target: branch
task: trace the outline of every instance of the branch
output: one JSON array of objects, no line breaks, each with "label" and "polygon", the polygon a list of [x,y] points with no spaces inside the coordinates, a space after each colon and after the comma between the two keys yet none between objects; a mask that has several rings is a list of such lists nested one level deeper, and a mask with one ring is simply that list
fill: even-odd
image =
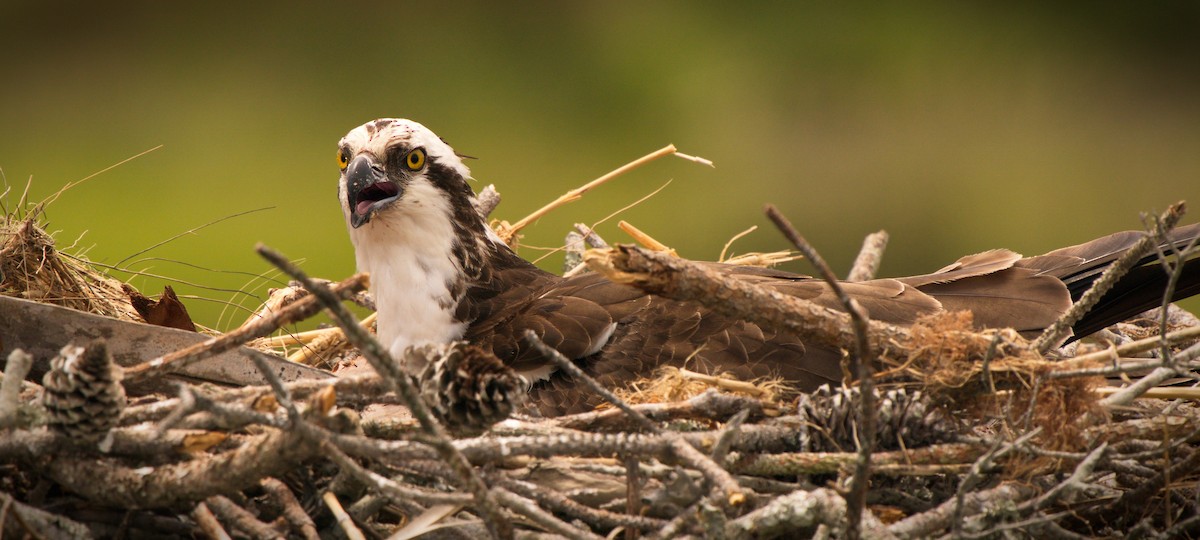
[{"label": "branch", "polygon": [[723,492],[723,496],[718,498],[722,506],[738,506],[745,502],[746,495],[729,473],[708,457],[679,437],[672,433],[662,431],[648,419],[639,413],[560,353],[540,340],[532,330],[527,330],[525,335],[526,341],[545,357],[554,361],[556,365],[574,379],[587,385],[594,391],[634,419],[643,429],[662,436],[668,440],[673,453],[681,460],[699,471],[717,488]]},{"label": "branch", "polygon": [[1085,487],[1085,481],[1092,473],[1108,449],[1107,443],[1101,443],[1098,447],[1087,455],[1076,467],[1070,476],[1039,497],[1020,506],[1017,510],[1026,511],[1036,511],[1044,509],[1066,493],[1072,490],[1079,490]]},{"label": "branch", "polygon": [[[751,284],[723,274],[706,265],[628,245],[618,245],[608,250],[589,250],[585,255],[585,264],[614,282],[631,285],[649,293],[676,300],[696,302],[725,315],[746,320],[767,328],[790,331],[802,338],[817,344],[849,350],[855,348],[856,338],[849,315],[808,301]],[[869,321],[871,350],[892,350],[887,344],[908,339],[908,329],[875,321]]]},{"label": "branch", "polygon": [[18,501],[10,494],[0,491],[0,535],[7,533],[16,538],[93,538],[92,533],[87,526],[61,515],[51,513]]},{"label": "branch", "polygon": [[300,434],[292,431],[273,429],[265,435],[255,437],[238,449],[206,458],[155,467],[130,467],[68,452],[37,463],[42,472],[72,491],[98,503],[125,508],[162,508],[204,499],[212,495],[241,489],[257,484],[261,477],[284,474],[315,455],[317,447]]},{"label": "branch", "polygon": [[282,537],[281,532],[257,519],[253,514],[239,506],[224,496],[216,495],[206,499],[205,504],[210,511],[218,516],[225,522],[229,524],[235,529],[255,539],[272,539]]},{"label": "branch", "polygon": [[[812,491],[797,491],[774,499],[765,506],[727,524],[725,530],[726,537],[734,540],[752,538],[799,537],[806,534],[811,536],[818,526],[825,525],[837,530],[845,525],[843,518],[847,513],[846,502],[835,491],[828,489],[817,489]],[[862,538],[892,538],[891,534],[867,511],[862,516]]]},{"label": "branch", "polygon": [[1057,346],[1067,335],[1073,325],[1091,310],[1095,305],[1116,283],[1123,276],[1147,254],[1163,242],[1166,234],[1176,225],[1186,211],[1186,205],[1181,201],[1172,205],[1160,216],[1157,227],[1125,252],[1115,261],[1111,263],[1083,296],[1065,313],[1040,335],[1034,343],[1032,347],[1042,354]]},{"label": "branch", "polygon": [[[683,401],[660,403],[649,403],[630,406],[636,411],[652,421],[659,422],[688,418],[723,421],[743,410],[748,410],[752,419],[758,419],[767,414],[763,403],[760,399],[719,392],[714,389],[710,389],[698,395]],[[619,409],[604,409],[600,410],[547,419],[558,427],[586,431],[614,431],[628,428],[628,414]]]},{"label": "branch", "polygon": [[[782,453],[734,455],[730,456],[730,470],[737,474],[782,477],[835,473],[856,462],[858,454],[846,452],[786,452]],[[956,443],[950,443],[901,451],[879,452],[873,455],[872,460],[882,472],[904,474],[909,471],[922,471],[934,466],[959,466],[970,463],[979,457],[985,450],[977,445]]]},{"label": "branch", "polygon": [[[124,379],[126,383],[134,382],[176,371],[205,358],[211,357],[244,344],[254,339],[267,336],[282,326],[313,316],[321,310],[322,304],[312,296],[303,298],[268,316],[250,322],[233,331],[125,369]],[[330,293],[339,300],[352,296],[366,287],[366,274],[358,274],[333,286]]]},{"label": "branch", "polygon": [[18,348],[14,350],[9,354],[2,378],[0,378],[0,430],[12,427],[19,422],[19,399],[24,380],[32,365],[33,359],[31,355]]},{"label": "branch", "polygon": [[866,281],[874,278],[882,261],[882,257],[889,240],[889,234],[882,230],[866,236],[859,253],[853,263],[846,281]]},{"label": "branch", "polygon": [[456,472],[461,483],[472,492],[477,506],[487,517],[487,525],[494,536],[507,539],[512,537],[511,525],[500,511],[486,486],[467,461],[451,442],[443,426],[437,422],[410,379],[385,348],[362,327],[333,291],[309,278],[305,273],[280,254],[261,244],[255,250],[279,269],[304,285],[324,307],[332,313],[335,321],[344,332],[348,341],[360,350],[371,365],[403,398],[425,433],[430,436],[433,446]]},{"label": "branch", "polygon": [[846,293],[823,258],[795,229],[787,219],[772,205],[767,205],[766,212],[771,220],[818,271],[850,316],[854,336],[853,361],[856,369],[860,390],[861,407],[858,412],[859,426],[857,431],[858,455],[848,495],[847,537],[853,540],[860,537],[860,520],[866,504],[867,489],[869,484],[871,455],[875,446],[875,434],[876,411],[873,372],[875,353],[868,341],[868,318],[861,306]]},{"label": "branch", "polygon": [[960,501],[953,498],[928,511],[912,515],[891,525],[888,530],[898,538],[928,538],[951,527],[956,515],[961,510],[971,514],[976,514],[989,508],[1003,508],[1013,501],[1026,498],[1036,493],[1036,489],[1032,486],[1010,482],[985,490],[965,494]]},{"label": "branch", "polygon": [[282,482],[274,478],[264,478],[261,482],[262,486],[279,508],[282,515],[292,528],[299,531],[304,540],[320,540],[315,524],[311,518],[303,509],[290,488]]}]

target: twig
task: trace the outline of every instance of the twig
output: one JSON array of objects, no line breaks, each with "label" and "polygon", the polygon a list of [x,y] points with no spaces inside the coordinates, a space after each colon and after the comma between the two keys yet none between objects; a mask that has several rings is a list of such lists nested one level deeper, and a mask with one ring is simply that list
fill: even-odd
[{"label": "twig", "polygon": [[[290,382],[284,385],[295,398],[302,399],[315,392],[331,387],[336,391],[340,402],[351,402],[370,398],[379,401],[385,401],[384,396],[389,390],[381,378],[374,372],[360,375],[343,375],[333,379],[313,379]],[[184,397],[184,391],[191,393],[190,387],[184,385],[181,389],[181,398],[166,399],[149,404],[129,407],[122,413],[121,420],[123,425],[160,419],[172,414],[181,406],[186,414],[191,408],[181,404],[181,400],[192,399]],[[274,392],[267,385],[225,389],[212,389],[204,394],[212,401],[255,401]]]},{"label": "twig", "polygon": [[1175,524],[1169,529],[1155,536],[1154,538],[1166,540],[1180,538],[1194,537],[1194,534],[1189,534],[1200,530],[1200,515],[1194,515]]},{"label": "twig", "polygon": [[92,533],[85,525],[69,518],[34,507],[17,500],[10,494],[0,491],[0,536],[9,533],[16,537],[51,538],[92,538]]},{"label": "twig", "polygon": [[733,416],[720,431],[720,434],[711,452],[711,457],[718,465],[725,466],[725,461],[733,441],[735,440],[739,433],[741,427],[748,417],[750,412],[748,409],[744,409]]},{"label": "twig", "polygon": [[1100,400],[1099,404],[1106,407],[1111,407],[1127,405],[1137,398],[1170,378],[1175,377],[1178,373],[1176,369],[1165,367],[1159,367],[1136,382]]},{"label": "twig", "polygon": [[[834,491],[829,489],[818,489],[811,491],[797,491],[774,499],[765,506],[728,523],[725,530],[726,537],[732,539],[790,537],[799,537],[805,533],[810,535],[820,525],[827,525],[836,531],[844,527],[847,514],[846,501]],[[863,512],[861,534],[863,538],[892,538],[891,534],[868,512]]]},{"label": "twig", "polygon": [[[851,349],[856,341],[849,315],[796,297],[787,295],[723,275],[705,265],[628,245],[619,245],[609,250],[589,250],[585,255],[585,263],[595,271],[618,283],[629,284],[650,293],[676,300],[697,302],[725,315],[747,320],[768,328],[790,331],[816,344]],[[872,350],[882,350],[888,343],[905,341],[908,335],[907,329],[870,320]]]},{"label": "twig", "polygon": [[343,508],[336,496],[331,492],[327,491],[322,494],[322,499],[335,517],[338,525],[349,540],[366,540],[365,536],[354,523],[352,518]]},{"label": "twig", "polygon": [[195,506],[190,514],[193,519],[203,533],[213,540],[228,540],[232,537],[225,530],[212,512],[205,503],[201,502]]},{"label": "twig", "polygon": [[579,233],[575,231],[570,231],[565,235],[564,246],[564,251],[563,270],[564,276],[577,267],[582,266],[582,258],[585,247],[583,236]]},{"label": "twig", "polygon": [[962,521],[966,510],[967,493],[978,482],[985,469],[990,468],[995,460],[1002,457],[1042,432],[1043,428],[1039,427],[1024,434],[1011,442],[1006,442],[1001,439],[997,439],[990,449],[973,463],[967,474],[960,479],[954,498],[950,502],[955,504],[951,524],[951,528],[957,533],[962,525]]},{"label": "twig", "polygon": [[[181,369],[199,360],[216,355],[246,343],[256,338],[267,336],[282,326],[311,316],[320,311],[322,304],[314,297],[305,297],[269,316],[246,324],[233,331],[125,369],[125,383],[135,382]],[[358,292],[366,287],[366,274],[358,274],[333,286],[331,292],[339,301]]]},{"label": "twig", "polygon": [[619,408],[632,418],[644,429],[667,438],[671,449],[679,459],[700,471],[722,494],[718,499],[723,506],[739,506],[745,502],[746,495],[729,473],[683,439],[670,432],[663,432],[647,418],[639,413],[560,353],[542,342],[532,330],[527,330],[525,335],[526,341],[545,357],[554,361],[556,365],[574,379],[587,385],[603,398]]},{"label": "twig", "polygon": [[[1047,374],[1051,379],[1060,376],[1074,376],[1068,370],[1085,367],[1098,363],[1107,364],[1112,362],[1114,358],[1126,357],[1157,348],[1162,344],[1172,345],[1195,338],[1200,337],[1200,326],[1194,326],[1174,331],[1162,336],[1154,336],[1126,343],[1111,349],[1102,350],[1061,360],[1052,366],[1055,370]],[[1065,373],[1062,375],[1055,375],[1060,371]]]},{"label": "twig", "polygon": [[[709,389],[699,395],[680,402],[652,403],[632,405],[633,409],[653,421],[660,422],[684,418],[691,418],[723,421],[742,410],[748,410],[753,420],[762,417],[765,413],[764,403],[758,399],[719,392],[714,389]],[[555,426],[586,431],[609,431],[626,428],[628,417],[624,412],[618,409],[605,409],[549,419]]]},{"label": "twig", "polygon": [[401,395],[440,455],[455,470],[462,485],[471,491],[478,507],[487,517],[486,523],[494,536],[505,539],[512,537],[511,525],[497,507],[487,487],[462,455],[453,445],[443,426],[436,421],[408,376],[382,345],[363,328],[331,289],[315,282],[282,255],[263,245],[259,245],[256,250],[272,264],[305,286],[323,306],[331,312],[339,327],[343,329],[348,341],[357,347],[375,370]]},{"label": "twig", "polygon": [[559,493],[533,483],[503,477],[498,483],[504,488],[524,497],[535,500],[539,504],[553,510],[583,520],[591,525],[606,529],[626,527],[632,530],[642,530],[651,531],[660,529],[666,522],[660,519],[640,516],[635,513],[627,515],[589,507]]},{"label": "twig", "polygon": [[322,446],[327,458],[334,462],[344,471],[389,498],[400,501],[411,500],[430,505],[439,504],[468,504],[472,502],[472,496],[468,494],[437,492],[405,486],[364,468],[344,453],[335,442],[326,441]]},{"label": "twig", "polygon": [[607,248],[608,246],[607,242],[589,226],[583,223],[576,223],[574,226],[576,231],[582,235],[585,244],[591,248]]},{"label": "twig", "polygon": [[156,423],[154,428],[154,432],[159,435],[174,427],[187,416],[193,413],[196,407],[196,400],[190,385],[182,384],[179,387],[179,397],[173,401],[175,405],[166,416]]},{"label": "twig", "polygon": [[1145,255],[1162,243],[1165,236],[1180,220],[1187,208],[1182,201],[1170,206],[1160,217],[1154,230],[1142,238],[1113,262],[1105,270],[1084,295],[1065,313],[1040,335],[1034,343],[1033,348],[1043,354],[1058,345],[1073,325],[1089,312],[1102,297]]},{"label": "twig", "polygon": [[318,540],[319,536],[315,524],[307,513],[303,509],[293,493],[284,483],[274,478],[264,478],[260,484],[281,510],[281,514],[294,530],[299,531],[300,535],[307,540]]},{"label": "twig", "polygon": [[513,512],[519,513],[550,532],[568,539],[579,540],[602,540],[602,537],[580,528],[575,527],[559,519],[552,514],[542,509],[534,502],[502,488],[494,488],[493,491],[497,499]]},{"label": "twig", "polygon": [[[1161,263],[1161,269],[1168,270],[1168,282],[1164,288],[1161,306],[1161,316],[1159,322],[1159,334],[1164,335],[1168,332],[1170,317],[1171,300],[1175,297],[1177,287],[1187,265],[1187,260],[1198,248],[1200,241],[1200,236],[1193,238],[1181,251],[1173,244],[1169,244],[1169,249],[1175,256],[1175,263],[1173,267],[1161,248],[1156,253]],[[1164,343],[1160,347],[1160,356],[1170,364],[1172,360],[1171,348]]]},{"label": "twig", "polygon": [[659,530],[654,534],[648,537],[648,540],[665,540],[677,538],[690,538],[692,537],[683,535],[685,528],[691,526],[695,520],[699,510],[700,502],[698,501],[679,513],[669,521]]},{"label": "twig", "polygon": [[594,379],[585,373],[569,359],[542,341],[533,330],[526,330],[524,337],[527,343],[534,348],[544,357],[551,360],[571,377],[587,385],[604,399],[614,405],[637,423],[641,429],[653,433],[662,433],[660,429],[647,418]]},{"label": "twig", "polygon": [[488,217],[502,201],[501,195],[493,184],[490,184],[479,191],[476,196],[475,207],[477,212],[483,217]]},{"label": "twig", "polygon": [[241,489],[255,484],[264,476],[283,474],[315,455],[316,447],[299,434],[285,430],[272,429],[267,434],[250,438],[238,449],[200,459],[151,467],[130,467],[110,462],[102,462],[70,452],[35,462],[41,471],[70,490],[98,503],[127,508],[161,508],[202,499],[211,495]]},{"label": "twig", "polygon": [[14,426],[19,418],[18,412],[20,395],[24,380],[32,365],[33,357],[21,349],[14,349],[8,357],[3,376],[0,382],[0,430]]},{"label": "twig", "polygon": [[[1144,481],[1135,488],[1125,492],[1115,501],[1108,506],[1109,509],[1115,509],[1128,508],[1132,505],[1142,505],[1163,488],[1173,479],[1183,479],[1200,467],[1200,451],[1193,451],[1189,456],[1178,462],[1165,467],[1159,474],[1152,478]],[[1099,515],[1106,510],[1103,508],[1095,508],[1091,513]]]},{"label": "twig", "polygon": [[284,408],[288,415],[289,422],[294,423],[302,421],[300,412],[296,405],[293,401],[287,387],[267,362],[261,357],[256,355],[252,358],[253,362],[261,374],[267,381],[280,405]]},{"label": "twig", "polygon": [[1080,490],[1086,488],[1085,481],[1090,475],[1104,456],[1108,448],[1107,443],[1101,443],[1098,447],[1089,453],[1076,467],[1070,476],[1040,496],[1019,506],[1018,510],[1023,512],[1041,510],[1054,503],[1060,497],[1072,490]]},{"label": "twig", "polygon": [[847,278],[848,281],[866,281],[874,278],[882,261],[882,257],[890,237],[886,231],[881,230],[866,236],[859,253],[853,263]]},{"label": "twig", "polygon": [[938,532],[951,528],[952,521],[961,513],[975,514],[989,507],[1000,507],[1008,501],[1023,499],[1035,493],[1035,487],[1009,482],[990,489],[968,493],[961,498],[953,498],[928,511],[912,515],[891,525],[888,530],[898,538],[928,538]]},{"label": "twig", "polygon": [[[962,533],[944,535],[937,540],[957,540],[961,539],[974,540],[990,539],[1011,531],[1033,538],[1053,540],[1091,540],[1092,536],[1081,535],[1065,530],[1054,522],[1069,516],[1070,512],[1061,512],[1053,514],[1044,514],[1038,513],[1027,519],[995,523],[996,518],[993,514],[1000,512],[983,512],[972,517],[972,522],[978,524],[974,529],[987,529],[971,534]],[[1131,537],[1138,538],[1137,534]]]},{"label": "twig", "polygon": [[282,534],[271,526],[259,520],[251,513],[237,505],[227,498],[221,495],[216,495],[206,499],[205,504],[211,511],[238,530],[255,539],[282,538]]},{"label": "twig", "polygon": [[[626,456],[624,463],[626,474],[626,513],[630,516],[640,516],[642,509],[642,482],[640,461],[632,456]],[[625,540],[639,540],[641,531],[634,527],[629,527],[626,531]],[[655,528],[661,530],[662,526]]]},{"label": "twig", "polygon": [[876,424],[876,413],[873,372],[876,352],[871,348],[868,338],[868,318],[858,302],[847,295],[838,282],[831,269],[820,255],[773,205],[767,205],[765,210],[767,215],[788,240],[810,261],[835,294],[850,317],[854,334],[853,359],[860,388],[861,404],[858,414],[859,419],[857,432],[858,456],[847,498],[848,524],[846,534],[848,538],[855,539],[860,537],[860,520],[866,504],[867,489],[869,485],[871,455],[875,446]]},{"label": "twig", "polygon": [[[729,467],[732,472],[747,475],[784,477],[834,473],[856,462],[857,453],[839,452],[781,452],[768,454],[731,455]],[[878,452],[873,455],[873,462],[880,472],[903,474],[909,471],[919,471],[935,466],[959,466],[977,459],[985,449],[973,444],[949,443],[900,451]]]}]

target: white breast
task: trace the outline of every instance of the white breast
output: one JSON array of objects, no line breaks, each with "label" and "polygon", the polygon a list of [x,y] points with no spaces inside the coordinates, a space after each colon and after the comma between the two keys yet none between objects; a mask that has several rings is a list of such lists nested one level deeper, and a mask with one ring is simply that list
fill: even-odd
[{"label": "white breast", "polygon": [[453,315],[455,304],[447,285],[458,280],[461,271],[451,251],[455,238],[450,219],[449,203],[440,192],[426,181],[420,179],[409,184],[402,199],[358,229],[350,228],[350,235],[355,247],[358,270],[370,273],[371,289],[378,313],[377,326],[379,339],[396,358],[408,347],[428,343],[442,343],[461,338],[466,325],[455,320]]}]

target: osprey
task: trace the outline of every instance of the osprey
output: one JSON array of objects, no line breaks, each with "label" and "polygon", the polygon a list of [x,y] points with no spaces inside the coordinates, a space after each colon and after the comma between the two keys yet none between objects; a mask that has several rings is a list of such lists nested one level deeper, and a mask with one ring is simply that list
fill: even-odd
[{"label": "osprey", "polygon": [[[369,272],[377,311],[377,335],[396,358],[410,346],[464,339],[489,350],[531,383],[530,397],[544,415],[588,411],[600,398],[578,388],[520,338],[529,329],[606,385],[623,386],[667,364],[746,377],[783,376],[798,392],[841,381],[840,351],[805,345],[798,338],[714,313],[698,305],[653,296],[590,273],[564,278],[541,270],[518,256],[494,233],[476,209],[468,169],[449,145],[420,123],[401,119],[378,119],[351,130],[338,144],[339,196],[360,271]],[[909,325],[920,316],[945,310],[970,310],[977,325],[1037,332],[1051,324],[1086,290],[1103,269],[1142,236],[1132,230],[1028,259],[1005,249],[965,257],[931,275],[842,283],[875,320]],[[1167,276],[1156,265],[1139,266],[1074,328],[1076,335],[1085,335],[1160,304]],[[840,304],[821,280],[776,270],[706,263],[733,277],[840,310]],[[1200,265],[1190,261],[1175,293],[1180,298],[1200,292]],[[1200,223],[1176,230],[1169,242],[1180,245],[1200,234]]]}]

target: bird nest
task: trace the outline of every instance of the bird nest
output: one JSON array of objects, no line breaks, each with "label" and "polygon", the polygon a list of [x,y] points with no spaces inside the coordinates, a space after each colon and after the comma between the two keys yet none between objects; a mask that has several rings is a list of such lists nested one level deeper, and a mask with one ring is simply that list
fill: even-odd
[{"label": "bird nest", "polygon": [[[267,385],[224,387],[180,381],[175,392],[125,397],[107,344],[123,337],[65,347],[44,380],[22,382],[29,365],[52,362],[15,352],[7,358],[0,404],[0,519],[5,533],[36,537],[180,536],[410,538],[534,537],[791,537],[823,535],[883,538],[1042,536],[1196,536],[1200,530],[1197,392],[1188,385],[1199,360],[1200,322],[1172,306],[1110,329],[1103,340],[1044,351],[1009,330],[977,331],[966,314],[942,314],[904,328],[856,325],[842,313],[833,319],[749,290],[737,299],[702,294],[706,287],[732,287],[687,260],[644,248],[623,246],[571,255],[592,270],[644,289],[840,344],[847,352],[845,387],[824,389],[792,399],[775,381],[738,381],[675,370],[614,395],[580,374],[579,382],[608,397],[610,408],[558,418],[520,416],[522,381],[485,352],[460,343],[409,351],[427,367],[417,375],[402,373],[341,304],[360,297],[365,281],[356,277],[331,286],[311,279],[265,248],[263,254],[298,281],[269,299],[258,322],[213,338],[186,355],[189,363],[244,342],[335,370],[339,376],[324,380],[285,380],[264,368]],[[3,294],[128,320],[144,320],[131,291],[80,259],[63,256],[33,219],[8,219],[0,237]],[[323,309],[332,310],[340,328],[271,336],[278,328]],[[183,362],[180,354],[124,367],[125,377],[163,377]],[[340,369],[361,353],[374,369]]]},{"label": "bird nest", "polygon": [[22,219],[15,215],[6,215],[0,231],[0,294],[13,296],[127,320],[136,320],[137,316],[125,287],[121,282],[97,271],[83,261],[60,253],[50,235],[38,226],[36,214]]}]

